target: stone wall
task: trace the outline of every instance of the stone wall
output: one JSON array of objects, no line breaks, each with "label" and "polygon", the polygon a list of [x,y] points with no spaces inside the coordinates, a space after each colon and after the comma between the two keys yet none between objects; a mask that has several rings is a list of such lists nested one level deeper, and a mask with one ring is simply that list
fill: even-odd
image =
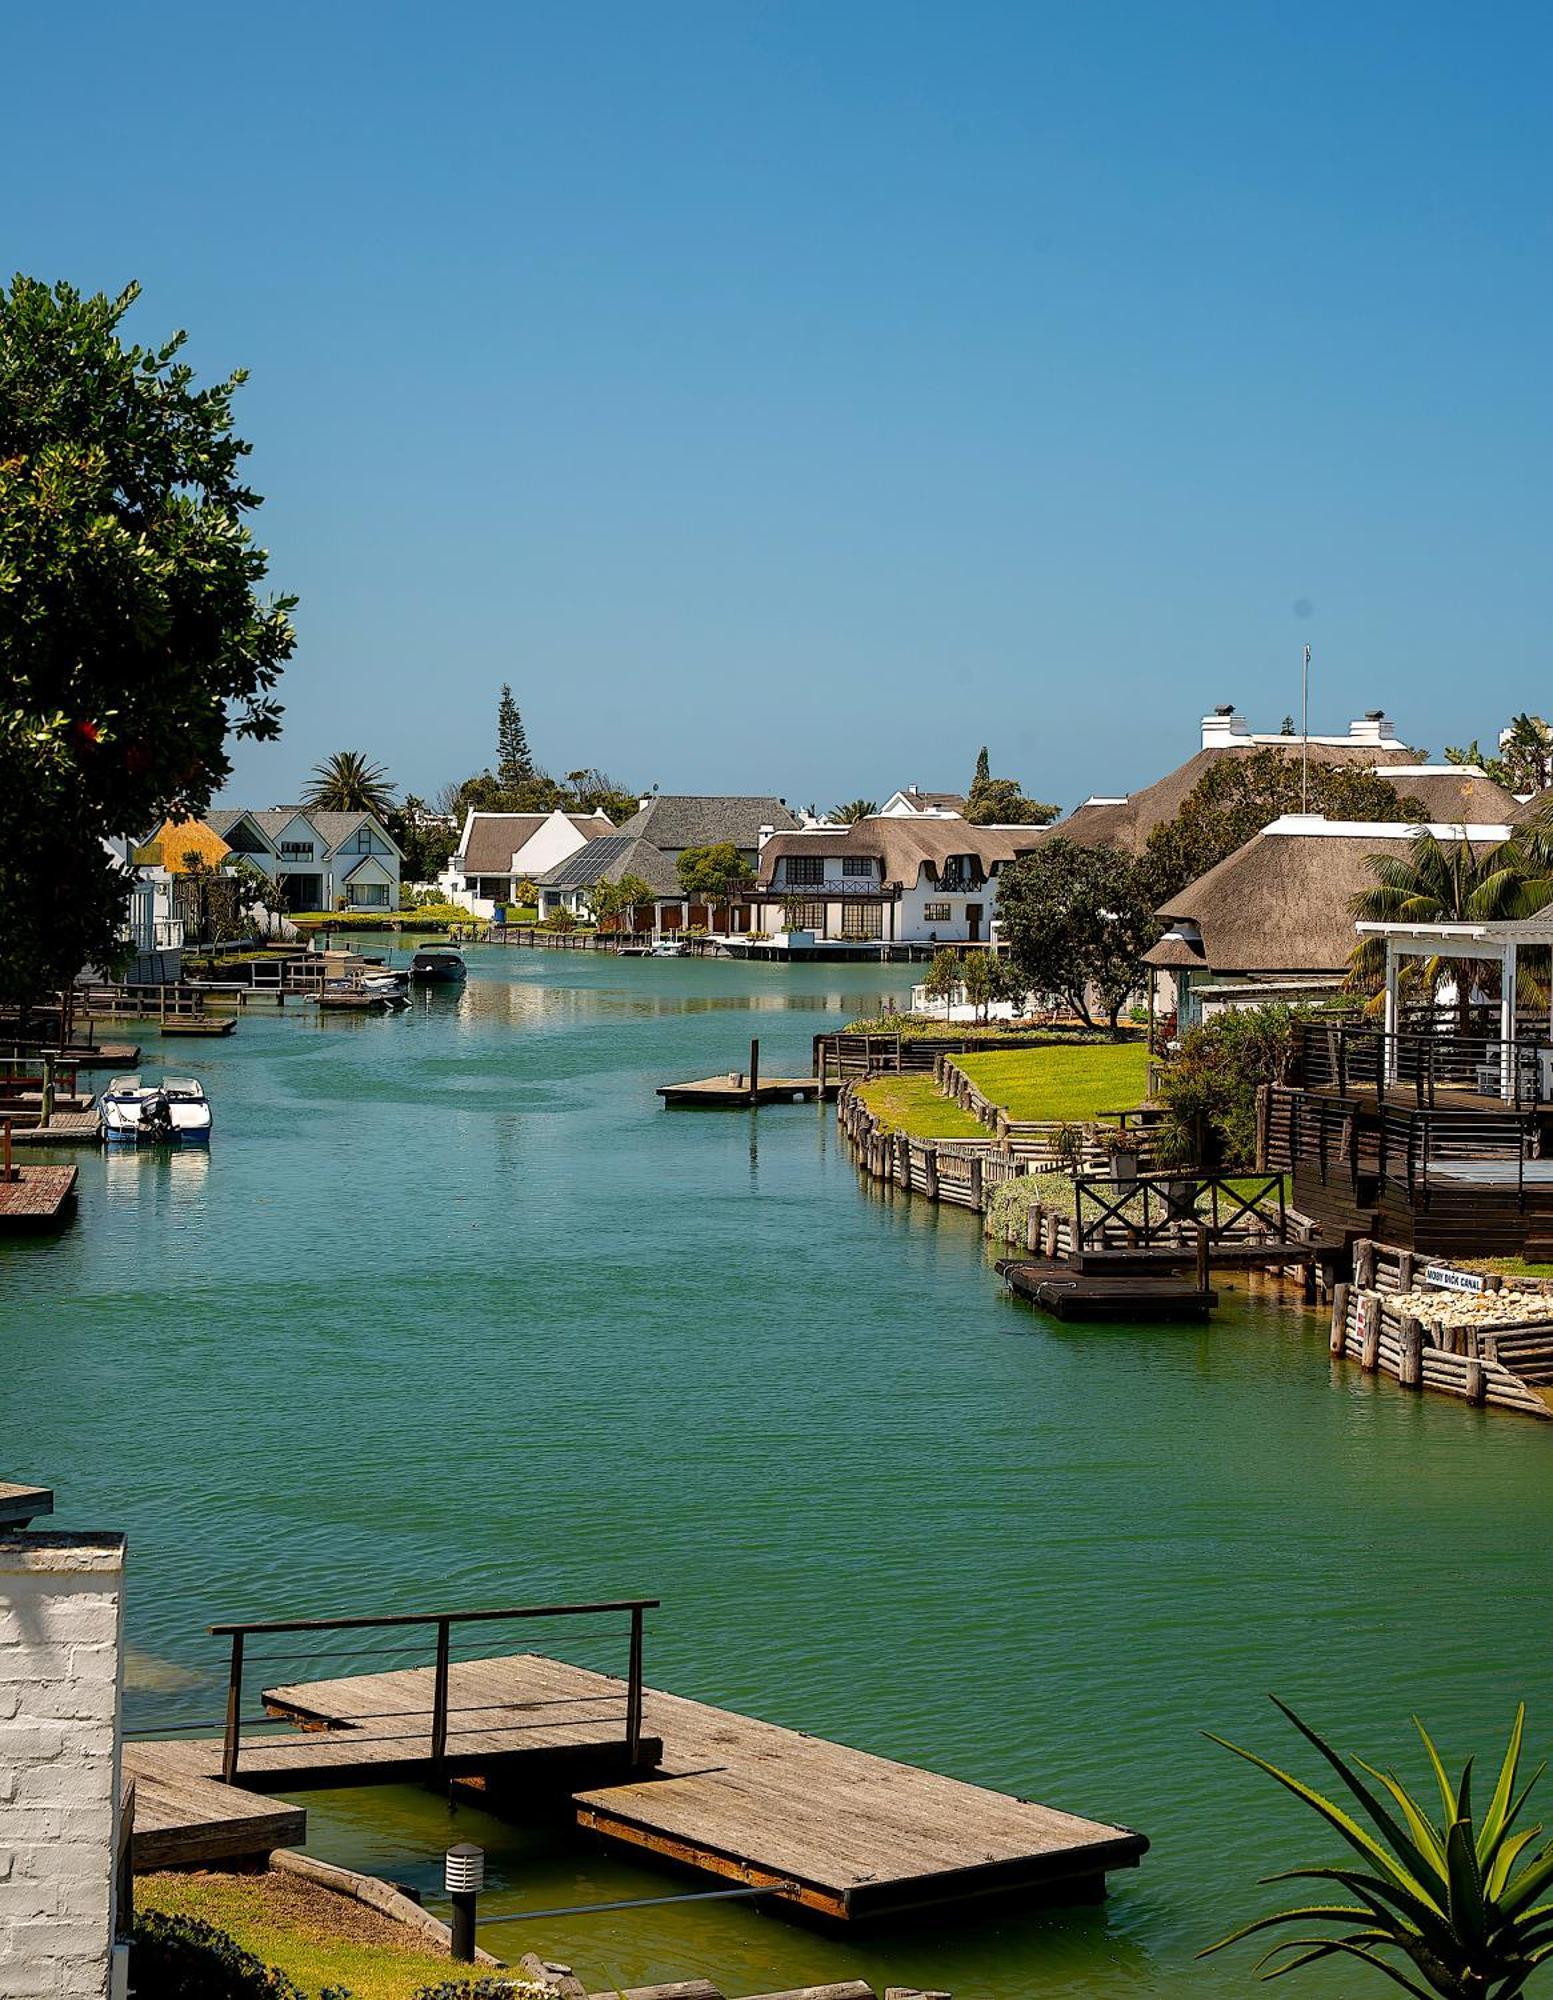
[{"label": "stone wall", "polygon": [[114,1869],[120,1794],[120,1733],[123,1536],[49,1532],[0,1537],[0,1993],[12,2000],[44,1995],[96,2000],[107,1994],[114,1927]]}]

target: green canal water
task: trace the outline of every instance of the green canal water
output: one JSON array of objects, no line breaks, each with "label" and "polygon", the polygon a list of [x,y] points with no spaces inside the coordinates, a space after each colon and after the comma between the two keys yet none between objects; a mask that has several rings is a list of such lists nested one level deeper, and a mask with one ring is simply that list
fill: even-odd
[{"label": "green canal water", "polygon": [[[1553,1439],[1538,1426],[1332,1372],[1316,1321],[1271,1296],[1234,1293],[1209,1329],[1059,1327],[1004,1299],[969,1218],[860,1187],[826,1112],[790,1105],[750,1115],[662,1111],[652,1086],[734,1065],[758,1032],[767,1070],[806,1065],[810,1035],[906,990],[910,968],[778,968],[477,950],[469,986],[388,1020],[253,1013],[229,1042],[167,1046],[166,1066],[205,1076],[217,1125],[209,1156],[81,1158],[80,1218],[61,1241],[0,1248],[0,1469],[55,1484],[63,1523],[129,1531],[132,1725],[218,1714],[223,1662],[202,1627],[219,1618],[652,1594],[648,1678],[694,1695],[1146,1831],[1154,1849],[1104,1907],[922,1927],[866,1943],[817,1935],[728,1902],[494,1927],[493,1948],[565,1956],[595,1986],[706,1972],[732,1993],[855,1975],[977,1996],[1244,1995],[1252,1986],[1245,1954],[1194,1964],[1196,1950],[1265,1902],[1256,1875],[1322,1853],[1320,1834],[1201,1731],[1287,1750],[1264,1692],[1276,1690],[1370,1756],[1409,1758],[1407,1715],[1423,1712],[1455,1754],[1494,1747],[1521,1695],[1540,1751],[1550,1739],[1546,1548],[1553,1539]],[[405,1789],[310,1798],[314,1850],[435,1889],[449,1838],[476,1838],[491,1852],[488,1912],[651,1894],[687,1884]],[[623,1667],[624,1633],[563,1627],[529,1636],[589,1665]],[[264,1661],[266,1679],[331,1665],[296,1655]]]}]

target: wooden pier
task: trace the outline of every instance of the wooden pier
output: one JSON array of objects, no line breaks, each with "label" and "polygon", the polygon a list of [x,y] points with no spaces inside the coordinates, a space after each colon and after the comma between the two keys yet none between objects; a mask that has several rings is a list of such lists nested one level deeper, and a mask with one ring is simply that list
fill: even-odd
[{"label": "wooden pier", "polygon": [[24,1529],[35,1519],[53,1513],[53,1489],[16,1482],[0,1481],[0,1526],[8,1530]]},{"label": "wooden pier", "polygon": [[749,1109],[760,1105],[834,1097],[840,1083],[821,1074],[801,1077],[763,1076],[760,1065],[760,1040],[751,1039],[749,1067],[694,1081],[658,1086],[656,1093],[666,1105],[706,1109],[727,1108]]},{"label": "wooden pier", "polygon": [[56,1110],[48,1123],[13,1127],[10,1143],[17,1147],[69,1147],[98,1144],[101,1140],[101,1125],[96,1109],[76,1110]]},{"label": "wooden pier", "polygon": [[305,1837],[301,1814],[272,1798],[322,1787],[413,1781],[473,1787],[491,1810],[526,1813],[542,1800],[567,1805],[576,1828],[626,1850],[769,1893],[772,1901],[845,1923],[1004,1898],[1090,1900],[1103,1896],[1108,1872],[1136,1865],[1149,1845],[1142,1835],[648,1687],[641,1680],[641,1615],[652,1601],[628,1600],[633,1630],[629,1673],[616,1678],[532,1652],[450,1662],[447,1632],[460,1615],[439,1620],[438,1664],[266,1687],[264,1711],[297,1727],[238,1742],[243,1635],[307,1627],[244,1627],[235,1632],[232,1716],[225,1739],[128,1743],[123,1762],[136,1787],[134,1858],[136,1868],[256,1855]]},{"label": "wooden pier", "polygon": [[1060,1319],[1092,1322],[1205,1321],[1219,1300],[1200,1274],[1182,1269],[1181,1260],[1142,1259],[1136,1266],[1121,1252],[1108,1258],[1103,1267],[1084,1269],[1078,1260],[1066,1258],[1000,1259],[995,1267],[1013,1293]]},{"label": "wooden pier", "polygon": [[11,1166],[8,1176],[0,1170],[0,1232],[9,1233],[41,1230],[61,1225],[73,1209],[78,1170],[75,1166]]}]

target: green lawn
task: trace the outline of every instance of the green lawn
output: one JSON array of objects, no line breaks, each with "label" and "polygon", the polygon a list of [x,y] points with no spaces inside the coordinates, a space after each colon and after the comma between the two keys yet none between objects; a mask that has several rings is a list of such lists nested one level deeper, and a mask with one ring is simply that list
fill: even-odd
[{"label": "green lawn", "polygon": [[1146,1095],[1149,1056],[1142,1041],[970,1053],[953,1059],[978,1088],[1016,1120],[1084,1121],[1102,1112],[1130,1108]]},{"label": "green lawn", "polygon": [[952,1101],[939,1094],[931,1076],[887,1076],[859,1085],[859,1093],[868,1108],[891,1131],[903,1131],[915,1138],[987,1139],[992,1136],[987,1127]]},{"label": "green lawn", "polygon": [[348,1988],[356,2000],[408,2000],[420,1989],[458,1977],[465,1970],[423,1945],[413,1932],[340,1895],[285,1874],[237,1875],[166,1873],[139,1877],[135,1888],[136,1908],[199,1918],[219,1928],[265,1964],[281,1969],[310,1997],[331,1986]]}]

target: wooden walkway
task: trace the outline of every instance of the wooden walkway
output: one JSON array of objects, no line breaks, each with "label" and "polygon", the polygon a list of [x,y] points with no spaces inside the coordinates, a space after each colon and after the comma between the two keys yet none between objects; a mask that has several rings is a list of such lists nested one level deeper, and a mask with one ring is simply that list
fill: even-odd
[{"label": "wooden walkway", "polygon": [[46,1228],[65,1221],[72,1207],[78,1173],[75,1166],[14,1166],[10,1180],[0,1177],[0,1232],[8,1233]]},{"label": "wooden walkway", "polygon": [[53,1490],[15,1482],[0,1481],[0,1527],[25,1528],[32,1520],[53,1513]]},{"label": "wooden walkway", "polygon": [[[521,1654],[451,1665],[446,1776],[476,1782],[494,1808],[509,1786],[514,1802],[532,1802],[536,1778],[572,1801],[577,1825],[630,1849],[745,1884],[772,1883],[776,1897],[837,1919],[861,1920],[1000,1894],[1099,1896],[1108,1870],[1136,1865],[1148,1845],[1143,1836],[647,1688],[641,1763],[630,1769],[620,1737],[626,1682],[542,1656]],[[125,1748],[125,1772],[136,1779],[135,1865],[152,1866],[175,1848],[187,1862],[215,1852],[259,1851],[275,1830],[264,1817],[267,1793],[431,1777],[432,1669],[420,1668],[270,1688],[265,1707],[302,1725],[301,1733],[245,1738],[236,1787],[215,1784],[222,1749],[218,1741],[142,1743]],[[301,1829],[271,1844],[302,1839]]]},{"label": "wooden walkway", "polygon": [[[747,1075],[742,1074],[734,1081],[726,1073],[711,1078],[657,1087],[657,1093],[668,1106],[685,1106],[701,1108],[744,1108],[781,1102],[814,1101],[821,1093],[820,1079],[816,1077],[790,1078],[763,1078],[752,1088]],[[825,1096],[834,1096],[837,1084],[825,1088]]]},{"label": "wooden walkway", "polygon": [[101,1128],[97,1110],[56,1111],[47,1126],[14,1127],[11,1136],[12,1146],[73,1146],[98,1144],[101,1139]]},{"label": "wooden walkway", "polygon": [[1120,1269],[1081,1269],[1076,1258],[999,1259],[995,1267],[1013,1293],[1064,1321],[1114,1322],[1205,1320],[1218,1302],[1217,1293],[1180,1268]]}]

